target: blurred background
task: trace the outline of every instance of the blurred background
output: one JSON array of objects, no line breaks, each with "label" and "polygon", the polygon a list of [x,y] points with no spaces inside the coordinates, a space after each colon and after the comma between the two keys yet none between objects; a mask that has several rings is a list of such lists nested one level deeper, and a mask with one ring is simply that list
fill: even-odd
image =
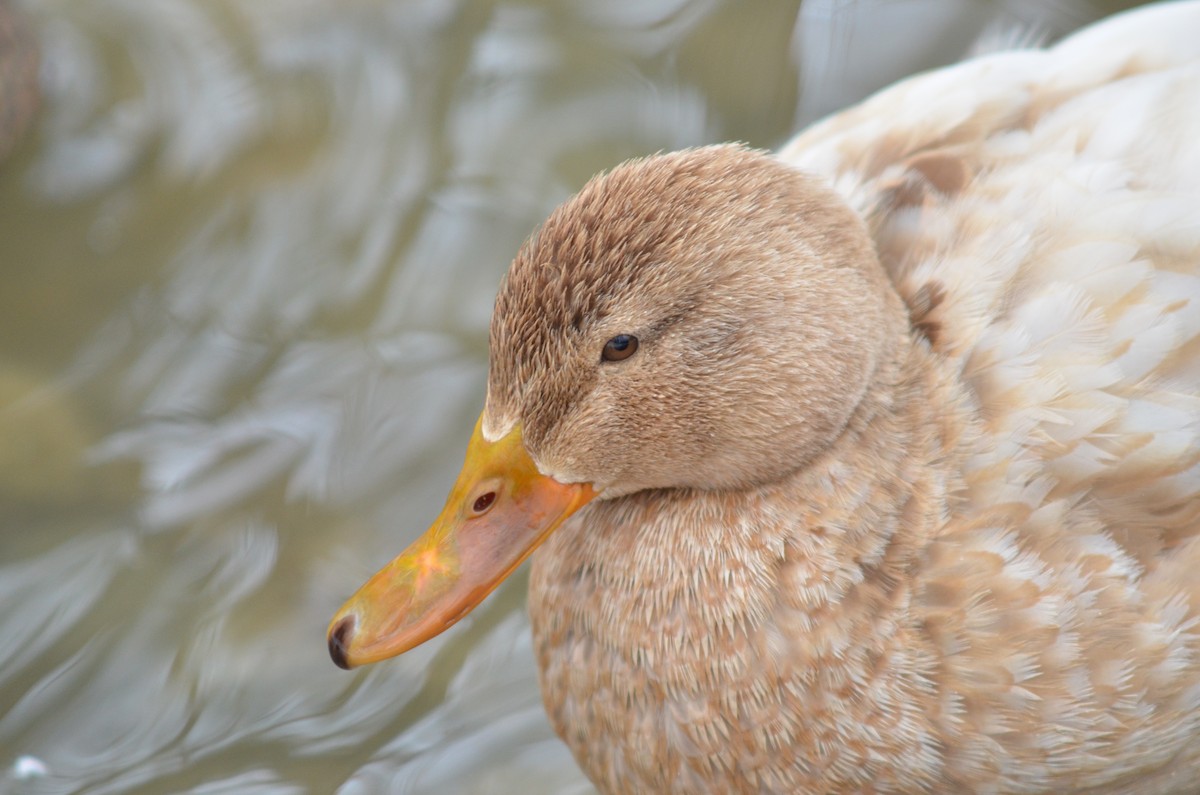
[{"label": "blurred background", "polygon": [[1067,0],[547,1],[375,0],[0,0],[0,507],[0,793],[592,793],[543,717],[530,646],[522,572],[454,630],[401,658],[350,674],[334,668],[325,651],[325,624],[344,599],[424,528],[441,506],[482,403],[491,298],[513,252],[539,221],[592,174],[631,156],[730,139],[777,148],[796,128],[902,76],[1002,43],[1047,41],[1132,3]]}]

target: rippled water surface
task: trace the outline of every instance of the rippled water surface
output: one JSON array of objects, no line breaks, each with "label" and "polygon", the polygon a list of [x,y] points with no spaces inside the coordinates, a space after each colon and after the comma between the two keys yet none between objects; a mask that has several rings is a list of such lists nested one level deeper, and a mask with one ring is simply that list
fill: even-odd
[{"label": "rippled water surface", "polygon": [[334,668],[325,652],[324,627],[344,598],[427,525],[443,501],[482,401],[490,304],[499,278],[524,235],[591,174],[633,155],[728,139],[775,147],[797,126],[901,75],[960,57],[981,34],[1003,38],[1014,21],[1050,39],[1120,4],[916,0],[735,3],[656,0],[517,2],[270,0],[29,0],[23,6],[42,54],[40,118],[0,173],[0,793],[591,793],[541,713],[520,574],[453,631],[401,658],[350,674]]}]

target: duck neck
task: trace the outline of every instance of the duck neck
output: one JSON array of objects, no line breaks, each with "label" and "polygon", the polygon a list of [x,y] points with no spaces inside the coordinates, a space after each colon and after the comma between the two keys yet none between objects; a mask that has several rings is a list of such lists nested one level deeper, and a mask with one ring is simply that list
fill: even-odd
[{"label": "duck neck", "polygon": [[846,652],[837,643],[814,638],[821,633],[850,640],[869,623],[871,638],[884,640],[889,622],[899,627],[908,611],[907,572],[944,520],[957,466],[955,400],[945,395],[947,379],[926,346],[901,333],[895,354],[882,359],[872,384],[835,442],[800,468],[772,482],[741,490],[670,489],[641,492],[592,504],[551,537],[535,558],[534,610],[560,610],[567,603],[586,611],[597,607],[564,594],[571,590],[602,592],[620,620],[610,627],[604,617],[594,616],[585,622],[604,644],[630,642],[630,621],[646,630],[645,644],[666,650],[676,640],[662,630],[662,622],[680,620],[690,634],[715,628],[728,636],[756,636],[776,626],[789,644],[791,659]]},{"label": "duck neck", "polygon": [[[875,644],[886,644],[907,625],[910,574],[921,552],[943,524],[954,487],[953,473],[960,470],[957,442],[962,424],[948,376],[926,346],[903,334],[900,350],[882,362],[870,387],[842,433],[829,448],[798,471],[745,497],[762,500],[774,510],[785,506],[793,524],[787,531],[783,559],[779,564],[777,590],[780,606],[775,621],[807,625],[800,653],[849,659],[848,650],[839,646],[838,638],[872,638]],[[861,649],[865,653],[879,653],[883,649]]]},{"label": "duck neck", "polygon": [[[895,754],[878,727],[888,726],[914,742],[903,750],[918,783],[933,775],[938,763],[929,755],[934,731],[915,694],[927,689],[934,657],[911,614],[910,571],[945,518],[956,465],[955,401],[938,401],[945,380],[928,348],[905,337],[901,352],[879,368],[877,379],[834,444],[803,467],[774,482],[743,490],[662,490],[595,502],[551,537],[534,558],[530,607],[546,705],[552,721],[593,777],[620,792],[628,776],[663,788],[659,762],[728,753],[720,740],[769,723],[780,704],[807,717],[820,716],[821,731],[795,736],[795,749],[815,771],[836,763],[824,738],[831,731],[844,742]],[[641,714],[662,724],[632,745],[618,728],[632,703],[646,707]],[[654,761],[639,773],[630,769],[634,758]],[[597,736],[613,757],[595,754]]]}]

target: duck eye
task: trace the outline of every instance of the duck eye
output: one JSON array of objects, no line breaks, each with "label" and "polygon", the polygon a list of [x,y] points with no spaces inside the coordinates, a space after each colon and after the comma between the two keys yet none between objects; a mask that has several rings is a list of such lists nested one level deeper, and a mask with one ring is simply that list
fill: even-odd
[{"label": "duck eye", "polygon": [[496,493],[492,491],[479,496],[474,502],[472,508],[473,513],[477,515],[484,513],[491,507],[496,497]]},{"label": "duck eye", "polygon": [[638,350],[638,340],[635,336],[622,334],[614,337],[605,344],[602,353],[602,360],[607,361],[620,361],[629,358]]}]

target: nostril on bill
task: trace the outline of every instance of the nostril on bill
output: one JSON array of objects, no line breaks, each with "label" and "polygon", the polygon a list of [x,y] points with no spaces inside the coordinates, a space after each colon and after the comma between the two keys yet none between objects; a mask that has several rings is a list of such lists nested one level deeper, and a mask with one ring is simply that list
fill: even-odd
[{"label": "nostril on bill", "polygon": [[346,616],[336,624],[329,634],[328,645],[330,655],[334,663],[341,668],[347,670],[351,668],[347,655],[347,646],[354,632],[355,626],[355,620],[353,616]]}]

